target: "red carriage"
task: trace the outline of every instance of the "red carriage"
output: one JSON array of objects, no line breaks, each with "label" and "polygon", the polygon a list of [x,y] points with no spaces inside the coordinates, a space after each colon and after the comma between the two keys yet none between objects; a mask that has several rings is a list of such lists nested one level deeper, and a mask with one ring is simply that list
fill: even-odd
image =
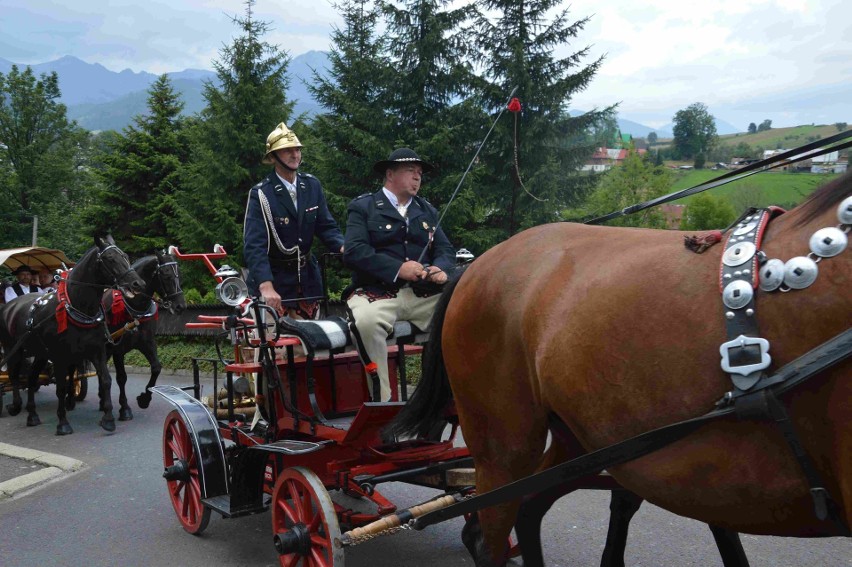
[{"label": "red carriage", "polygon": [[[282,565],[343,565],[343,549],[334,542],[341,537],[340,525],[358,528],[397,510],[375,487],[383,482],[403,481],[445,490],[452,484],[469,483],[471,462],[466,448],[455,446],[456,426],[447,437],[401,441],[382,438],[382,431],[406,403],[405,356],[420,351],[425,335],[405,323],[398,324],[389,349],[393,402],[371,403],[363,367],[357,353],[341,345],[326,345],[326,350],[317,349],[304,325],[292,321],[285,336],[253,321],[261,319],[265,306],[246,299],[244,285],[229,269],[217,270],[212,261],[224,258],[226,251],[218,246],[213,254],[183,254],[172,248],[176,258],[202,260],[218,280],[217,294],[242,313],[229,317],[200,317],[193,327],[222,329],[231,339],[235,362],[225,364],[225,391],[216,412],[201,400],[199,376],[195,373],[194,396],[172,385],[152,388],[176,407],[166,418],[163,435],[164,464],[170,499],[183,529],[196,535],[206,528],[212,511],[229,518],[272,510],[272,534]],[[255,377],[253,405],[243,405],[239,398],[248,377]],[[264,416],[252,420],[255,410]]]}]

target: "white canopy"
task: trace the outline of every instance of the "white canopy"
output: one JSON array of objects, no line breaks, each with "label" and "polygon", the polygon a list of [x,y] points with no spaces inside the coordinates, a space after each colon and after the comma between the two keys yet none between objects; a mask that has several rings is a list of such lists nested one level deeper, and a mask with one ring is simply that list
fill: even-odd
[{"label": "white canopy", "polygon": [[73,266],[74,262],[70,261],[61,250],[52,249],[40,247],[29,247],[27,248],[17,248],[0,250],[0,264],[13,271],[21,265],[25,265],[35,270],[39,270],[47,269],[52,271],[56,269],[61,268],[63,263],[69,268]]}]

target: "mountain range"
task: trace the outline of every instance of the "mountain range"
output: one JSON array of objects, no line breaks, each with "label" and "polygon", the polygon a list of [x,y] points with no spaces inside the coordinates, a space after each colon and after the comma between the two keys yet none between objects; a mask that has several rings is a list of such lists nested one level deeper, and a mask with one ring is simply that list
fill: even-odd
[{"label": "mountain range", "polygon": [[[88,63],[72,56],[65,56],[57,60],[29,66],[37,76],[55,71],[58,75],[62,103],[66,105],[69,118],[88,130],[120,130],[132,124],[134,116],[144,114],[147,110],[148,89],[157,80],[158,75],[126,69],[120,72],[111,71],[97,63]],[[291,79],[287,94],[288,100],[295,100],[294,115],[312,115],[320,111],[321,107],[311,96],[305,84],[312,79],[314,69],[322,74],[329,69],[327,53],[318,51],[311,51],[291,58],[288,70]],[[216,83],[217,77],[213,70],[187,69],[168,74],[174,88],[185,104],[183,114],[190,115],[200,112],[207,104],[203,96],[204,85],[208,82]],[[653,131],[661,138],[672,137],[672,124],[657,129],[618,117],[617,122],[622,132],[643,138]],[[716,119],[717,132],[721,135],[743,131],[728,123]],[[15,64],[0,57],[0,73],[7,74]],[[19,70],[26,66],[18,64]],[[578,110],[571,114],[581,114]]]}]

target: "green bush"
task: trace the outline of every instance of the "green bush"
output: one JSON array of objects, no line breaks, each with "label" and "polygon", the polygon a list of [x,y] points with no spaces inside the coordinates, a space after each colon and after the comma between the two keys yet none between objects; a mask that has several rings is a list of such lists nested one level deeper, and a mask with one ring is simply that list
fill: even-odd
[{"label": "green bush", "polygon": [[[161,336],[157,338],[158,356],[164,370],[188,370],[192,368],[191,362],[192,358],[209,358],[216,359],[217,355],[213,339],[209,337],[173,337]],[[149,367],[148,363],[144,356],[138,350],[133,350],[125,356],[125,364],[130,366]],[[230,345],[226,342],[222,345],[223,353],[226,358],[231,356]],[[202,362],[199,367],[204,371],[212,371],[212,363]]]},{"label": "green bush", "polygon": [[184,296],[187,304],[195,304],[202,303],[202,295],[197,289],[193,288],[184,291]]}]

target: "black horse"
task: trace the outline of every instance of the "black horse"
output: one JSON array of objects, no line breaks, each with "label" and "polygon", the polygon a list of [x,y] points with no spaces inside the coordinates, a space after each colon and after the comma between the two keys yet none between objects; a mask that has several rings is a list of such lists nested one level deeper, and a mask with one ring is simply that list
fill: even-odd
[{"label": "black horse", "polygon": [[138,325],[129,332],[124,333],[115,342],[107,345],[107,361],[111,356],[115,365],[116,381],[119,388],[119,421],[134,419],[128,403],[125,390],[127,375],[124,364],[124,356],[133,349],[139,350],[145,357],[150,365],[151,375],[145,389],[137,398],[139,408],[148,408],[152,396],[150,389],[155,385],[162,368],[158,357],[155,336],[158,323],[158,303],[154,298],[155,292],[159,298],[159,305],[177,315],[185,309],[186,304],[181,287],[178,264],[173,256],[163,251],[144,257],[134,262],[131,267],[136,271],[145,283],[144,291],[132,298],[124,298],[109,291],[104,294],[103,301],[111,333],[121,330],[129,323],[137,321]]},{"label": "black horse", "polygon": [[18,385],[21,363],[25,356],[35,357],[35,362],[28,379],[27,425],[33,426],[41,423],[36,412],[34,398],[39,374],[49,359],[53,361],[53,376],[59,401],[57,411],[58,420],[57,435],[65,435],[74,433],[66,417],[67,374],[87,359],[93,362],[99,378],[99,391],[106,393],[102,401],[103,416],[99,424],[107,431],[115,431],[115,426],[110,395],[111,379],[106,362],[105,346],[109,336],[105,322],[101,299],[104,289],[114,285],[129,297],[144,290],[144,283],[130,265],[128,258],[115,244],[111,236],[95,237],[95,247],[89,250],[60,283],[58,289],[43,295],[29,294],[19,297],[8,303],[0,314],[0,341],[5,349],[10,379],[13,386],[13,403],[6,407],[11,415],[17,415],[21,410],[22,402]]}]

